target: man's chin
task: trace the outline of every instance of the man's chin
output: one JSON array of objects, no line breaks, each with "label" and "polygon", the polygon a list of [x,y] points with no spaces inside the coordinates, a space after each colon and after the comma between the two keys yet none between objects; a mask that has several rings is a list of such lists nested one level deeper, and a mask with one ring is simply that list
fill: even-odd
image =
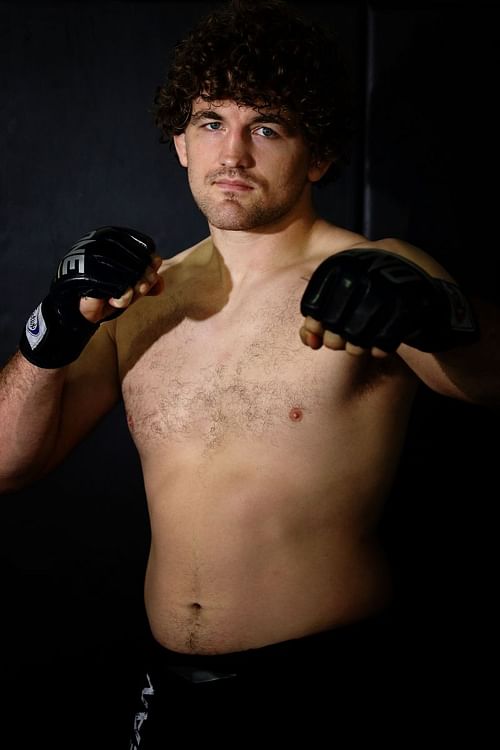
[{"label": "man's chin", "polygon": [[201,208],[202,212],[205,216],[210,225],[218,229],[225,230],[243,231],[252,229],[262,224],[258,216],[250,215],[240,207],[232,206],[230,210],[209,210],[205,211]]},{"label": "man's chin", "polygon": [[256,224],[243,221],[228,221],[218,220],[212,221],[208,219],[210,225],[217,229],[231,231],[249,231],[256,228],[260,224]]},{"label": "man's chin", "polygon": [[218,229],[232,231],[248,231],[259,228],[274,222],[282,216],[282,212],[278,211],[273,212],[269,210],[265,211],[255,206],[251,211],[232,201],[231,204],[223,207],[206,207],[199,205],[201,211],[211,226]]}]

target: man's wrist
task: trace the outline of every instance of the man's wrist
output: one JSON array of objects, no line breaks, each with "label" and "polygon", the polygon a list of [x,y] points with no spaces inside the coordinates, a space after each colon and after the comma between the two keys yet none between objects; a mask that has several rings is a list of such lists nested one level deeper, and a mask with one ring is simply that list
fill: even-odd
[{"label": "man's wrist", "polygon": [[37,307],[28,319],[20,339],[19,348],[23,356],[33,364],[39,367],[50,369],[66,366],[77,359],[100,325],[88,321],[78,312],[69,319],[62,316],[56,307],[51,306],[49,298],[45,298]]}]

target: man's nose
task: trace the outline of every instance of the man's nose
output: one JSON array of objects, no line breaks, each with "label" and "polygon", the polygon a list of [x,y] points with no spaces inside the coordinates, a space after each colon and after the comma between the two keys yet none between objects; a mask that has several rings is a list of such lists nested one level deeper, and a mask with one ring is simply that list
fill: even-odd
[{"label": "man's nose", "polygon": [[249,168],[253,163],[253,159],[251,147],[251,136],[247,134],[237,131],[230,131],[225,136],[221,146],[220,157],[220,162],[222,166],[231,167]]}]

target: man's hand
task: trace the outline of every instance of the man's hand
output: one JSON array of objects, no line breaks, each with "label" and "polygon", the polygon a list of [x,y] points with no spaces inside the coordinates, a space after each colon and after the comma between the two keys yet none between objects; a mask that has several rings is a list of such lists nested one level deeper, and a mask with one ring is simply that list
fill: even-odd
[{"label": "man's hand", "polygon": [[432,277],[417,265],[396,254],[378,250],[361,249],[341,252],[329,257],[314,271],[301,300],[301,311],[305,318],[300,334],[303,343],[316,350],[322,346],[356,355],[368,353],[375,357],[383,357],[394,351],[403,343],[426,352],[438,352],[475,341],[478,336],[477,327],[467,300],[457,285]]},{"label": "man's hand", "polygon": [[31,363],[44,368],[56,368],[68,364],[77,358],[101,323],[118,316],[139,297],[161,293],[162,281],[157,272],[162,260],[156,253],[154,242],[151,238],[134,229],[106,226],[93,231],[78,240],[60,262],[48,294],[31,315],[23,332],[20,343],[20,351]]},{"label": "man's hand", "polygon": [[80,299],[79,310],[86,319],[94,323],[101,322],[111,319],[125,311],[130,305],[143,296],[158,296],[164,288],[164,282],[162,277],[157,274],[163,262],[161,256],[153,254],[149,264],[146,268],[143,275],[133,286],[129,286],[121,296],[105,299],[89,296],[84,296]]}]

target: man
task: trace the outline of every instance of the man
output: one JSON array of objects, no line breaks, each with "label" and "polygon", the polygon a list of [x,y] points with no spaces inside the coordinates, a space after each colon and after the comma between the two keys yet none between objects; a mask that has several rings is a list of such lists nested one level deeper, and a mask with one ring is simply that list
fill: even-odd
[{"label": "man", "polygon": [[[151,547],[145,583],[145,602],[154,642],[131,747],[158,747],[183,706],[216,729],[229,705],[242,718],[270,714],[275,725],[292,728],[312,719],[304,700],[325,701],[338,727],[348,709],[378,702],[382,671],[388,703],[397,699],[400,674],[387,615],[392,597],[390,575],[376,535],[378,518],[398,464],[412,403],[419,381],[447,396],[488,404],[498,398],[498,375],[488,363],[492,328],[478,305],[470,303],[446,270],[424,251],[397,239],[371,240],[321,219],[313,208],[312,186],[334,176],[345,152],[350,128],[343,73],[329,35],[294,18],[284,5],[272,3],[227,5],[199,24],[178,48],[167,79],[156,98],[155,118],[166,138],[172,138],[195,200],[206,217],[210,235],[163,263],[150,238],[134,229],[104,227],[81,238],[62,260],[49,293],[28,321],[18,351],[2,372],[1,422],[16,426],[2,441],[1,491],[13,491],[53,469],[121,397],[142,464],[151,522]],[[272,699],[279,695],[288,702],[279,711]]]}]

